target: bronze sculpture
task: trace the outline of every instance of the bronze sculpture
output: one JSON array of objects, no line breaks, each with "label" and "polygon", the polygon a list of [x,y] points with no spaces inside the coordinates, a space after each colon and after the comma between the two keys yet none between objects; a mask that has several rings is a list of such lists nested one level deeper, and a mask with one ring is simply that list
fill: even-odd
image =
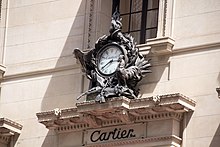
[{"label": "bronze sculpture", "polygon": [[78,49],[74,49],[74,53],[76,58],[80,61],[82,67],[87,77],[91,82],[90,89],[84,93],[81,94],[77,99],[81,98],[82,96],[87,95],[87,97],[92,97],[92,95],[95,95],[95,100],[99,102],[105,102],[107,98],[123,96],[130,98],[137,98],[139,91],[137,84],[142,78],[145,74],[151,72],[150,67],[151,66],[150,62],[143,57],[139,52],[138,48],[134,42],[134,38],[129,34],[125,34],[121,32],[122,26],[121,20],[119,12],[116,11],[112,17],[110,31],[109,29],[110,34],[100,37],[95,44],[95,48],[87,52],[83,52]]}]

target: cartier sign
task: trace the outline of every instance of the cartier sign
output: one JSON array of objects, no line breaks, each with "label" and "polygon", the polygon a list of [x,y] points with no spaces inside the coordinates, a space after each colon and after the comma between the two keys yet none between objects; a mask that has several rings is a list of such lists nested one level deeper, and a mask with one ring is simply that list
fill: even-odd
[{"label": "cartier sign", "polygon": [[103,131],[103,133],[101,130],[97,130],[92,133],[90,137],[90,140],[93,142],[101,141],[116,140],[116,139],[119,140],[117,139],[129,138],[136,137],[134,130],[135,129],[131,129],[127,130],[128,129],[121,130],[121,128],[116,128],[112,131],[108,131],[108,132]]},{"label": "cartier sign", "polygon": [[88,144],[98,143],[112,141],[117,141],[127,139],[132,139],[137,138],[144,137],[145,131],[146,129],[145,124],[137,124],[133,125],[125,125],[121,126],[104,128],[89,130],[85,136],[86,137],[85,140],[87,143]]}]

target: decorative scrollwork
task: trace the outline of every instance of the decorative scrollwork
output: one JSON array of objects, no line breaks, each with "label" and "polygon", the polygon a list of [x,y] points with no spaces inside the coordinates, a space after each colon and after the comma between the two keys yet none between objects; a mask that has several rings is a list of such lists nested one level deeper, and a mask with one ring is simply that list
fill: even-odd
[{"label": "decorative scrollwork", "polygon": [[[80,62],[82,66],[82,69],[85,73],[87,77],[91,82],[89,90],[82,94],[76,99],[78,99],[85,95],[90,98],[95,95],[95,100],[99,102],[105,102],[107,98],[123,96],[130,98],[137,98],[139,91],[137,84],[147,73],[151,72],[150,68],[151,64],[150,65],[150,60],[146,60],[139,52],[139,48],[137,47],[133,37],[129,34],[122,33],[122,25],[120,15],[117,11],[112,15],[111,26],[109,31],[110,35],[104,35],[97,40],[95,44],[95,48],[91,50],[86,52],[82,52],[82,51],[78,49],[74,49],[75,56]],[[98,67],[98,62],[100,57],[100,53],[104,48],[110,44],[116,44],[122,50],[122,54],[120,54],[114,62],[117,66],[117,67],[113,74],[106,76],[99,72]],[[104,67],[112,63],[114,59],[110,59]]]}]

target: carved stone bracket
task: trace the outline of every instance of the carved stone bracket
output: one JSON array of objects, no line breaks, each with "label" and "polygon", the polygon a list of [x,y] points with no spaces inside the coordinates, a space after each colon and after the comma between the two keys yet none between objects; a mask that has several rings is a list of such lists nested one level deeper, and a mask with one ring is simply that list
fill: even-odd
[{"label": "carved stone bracket", "polygon": [[81,102],[76,104],[76,108],[58,109],[50,111],[37,113],[38,121],[43,124],[50,129],[54,129],[59,132],[72,131],[83,130],[91,128],[105,127],[109,126],[125,124],[145,122],[156,120],[161,120],[170,118],[181,121],[183,112],[194,111],[196,102],[179,93],[174,94],[162,95],[154,97],[143,98],[137,99],[129,99],[125,97],[113,98],[107,100],[106,103],[98,103],[94,101],[89,101]]},{"label": "carved stone bracket", "polygon": [[56,108],[56,109],[49,111],[48,111],[37,113],[38,121],[43,124],[49,129],[57,128],[58,127],[62,125],[69,124],[74,124],[79,122],[75,119],[79,119],[80,118],[76,108],[66,109],[60,109]]},{"label": "carved stone bracket", "polygon": [[93,115],[88,114],[84,114],[82,118],[82,121],[90,125],[91,127],[96,128],[101,126],[101,122],[100,119],[97,118]]},{"label": "carved stone bracket", "polygon": [[21,133],[22,125],[19,124],[6,118],[0,118],[0,142],[5,143],[3,144],[8,144],[10,141],[10,137],[12,136],[19,135]]},{"label": "carved stone bracket", "polygon": [[148,39],[146,44],[144,44],[138,45],[138,46],[140,50],[140,52],[143,52],[147,50],[145,49],[151,48],[151,52],[155,55],[164,55],[171,54],[172,52],[173,47],[175,42],[172,38],[168,37],[162,37],[158,38]]}]

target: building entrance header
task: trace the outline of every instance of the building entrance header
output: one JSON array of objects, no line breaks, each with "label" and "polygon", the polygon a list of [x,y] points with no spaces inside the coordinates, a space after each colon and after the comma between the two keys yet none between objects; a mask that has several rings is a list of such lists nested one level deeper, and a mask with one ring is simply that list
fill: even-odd
[{"label": "building entrance header", "polygon": [[85,139],[83,139],[87,141],[84,143],[88,144],[101,143],[112,141],[116,141],[128,139],[132,139],[144,137],[144,135],[146,128],[146,124],[144,123],[140,123],[138,124],[132,125],[128,125],[113,127],[104,128],[98,129],[94,129],[86,131]]}]

